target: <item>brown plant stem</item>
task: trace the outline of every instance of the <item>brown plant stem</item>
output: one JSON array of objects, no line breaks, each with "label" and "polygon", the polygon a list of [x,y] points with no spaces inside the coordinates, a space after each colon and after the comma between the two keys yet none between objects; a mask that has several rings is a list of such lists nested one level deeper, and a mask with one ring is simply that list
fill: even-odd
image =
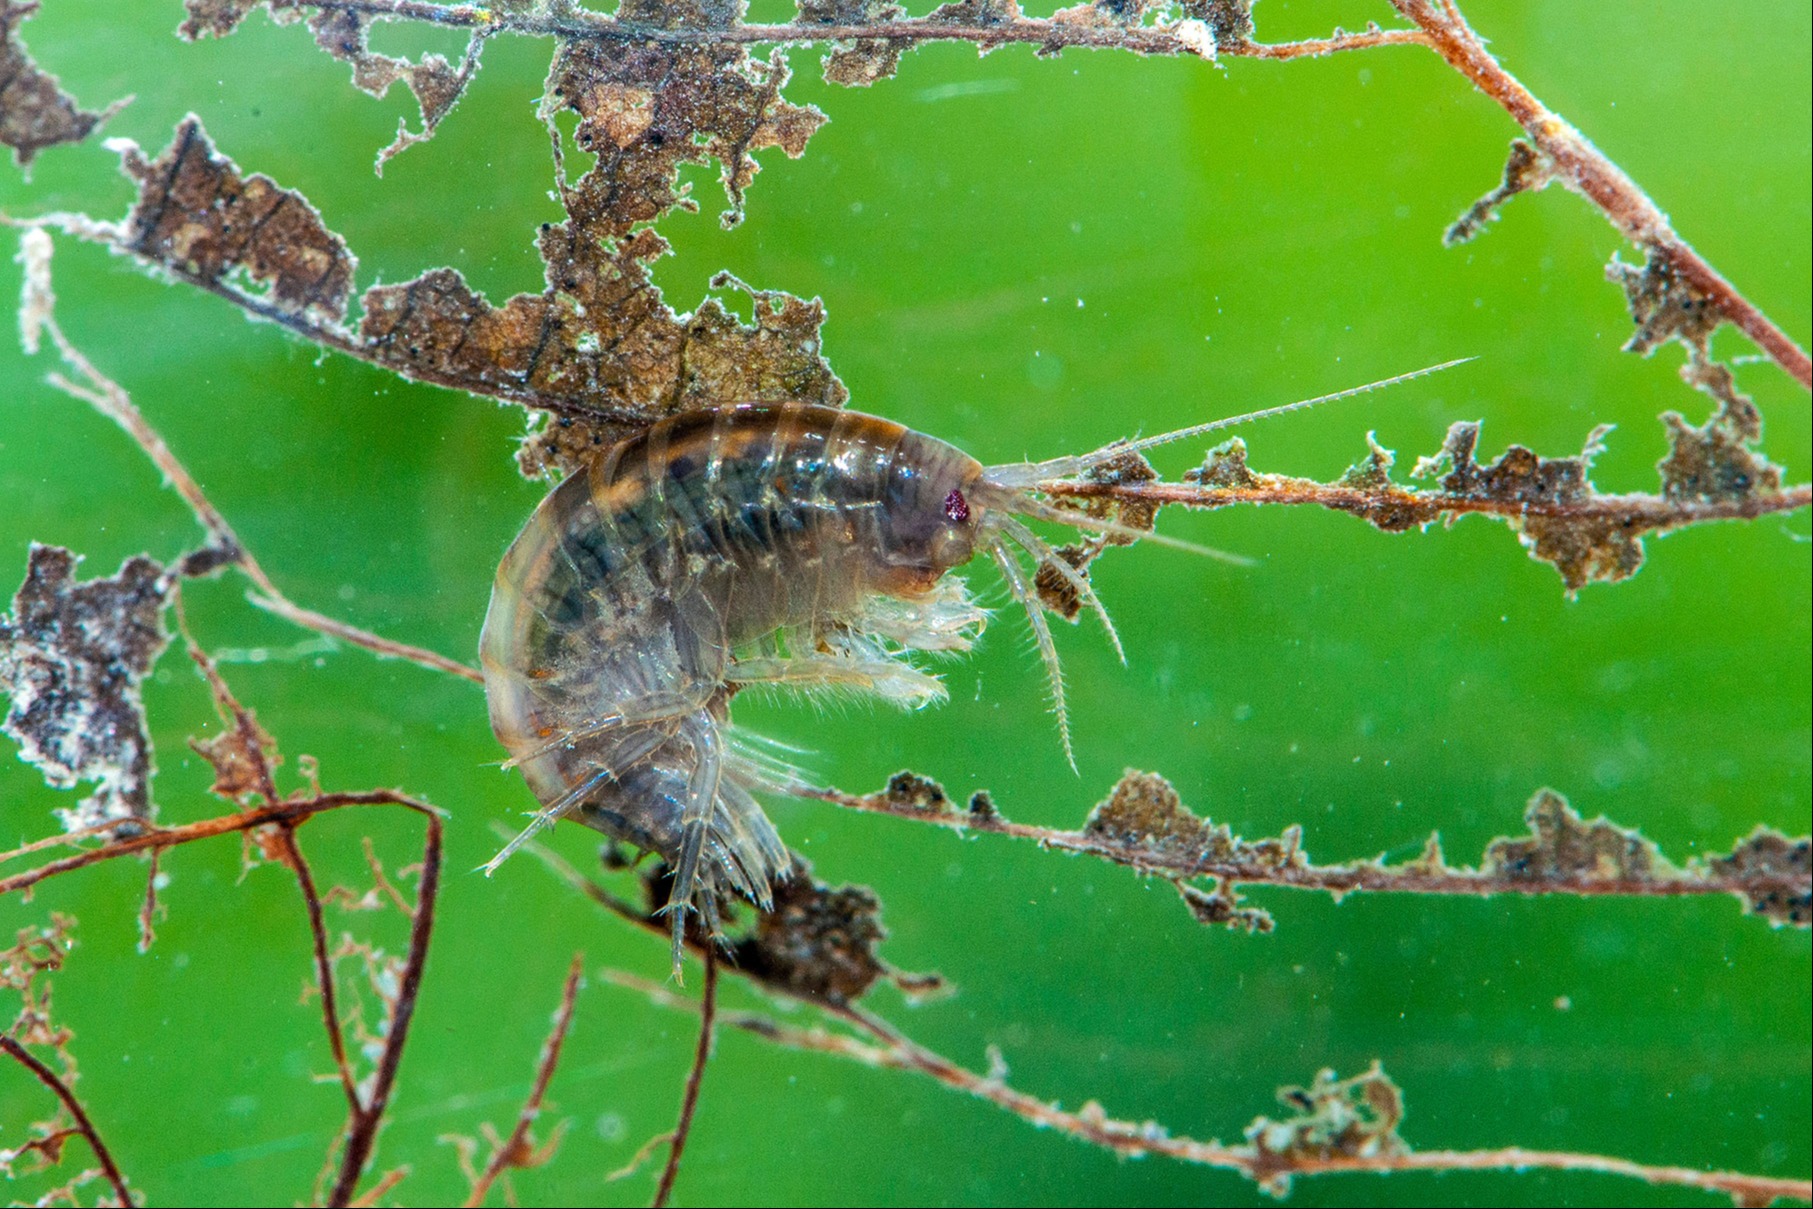
[{"label": "brown plant stem", "polygon": [[124,1177],[78,1098],[57,1074],[10,1035],[0,1035],[0,1048],[26,1068],[54,1093],[75,1123],[75,1131],[88,1142],[121,1206],[131,1207],[134,1203]]},{"label": "brown plant stem", "polygon": [[529,1142],[530,1130],[538,1119],[572,1021],[582,978],[583,954],[575,954],[564,983],[560,1002],[550,1034],[543,1046],[531,1092],[510,1134],[495,1150],[464,1204],[470,1209],[480,1206],[498,1179],[509,1167],[525,1165],[525,1160],[531,1153]]},{"label": "brown plant stem", "polygon": [[309,8],[415,20],[438,25],[568,39],[652,42],[667,44],[799,44],[834,41],[875,40],[912,44],[955,40],[990,48],[1011,44],[1033,45],[1047,54],[1070,48],[1127,50],[1138,54],[1254,57],[1276,59],[1311,57],[1391,45],[1427,45],[1429,39],[1419,30],[1383,30],[1374,26],[1358,33],[1338,32],[1331,37],[1273,44],[1238,42],[1216,45],[1201,22],[1178,22],[1167,26],[1107,25],[1017,16],[978,26],[921,18],[830,25],[806,22],[672,28],[643,25],[600,14],[577,11],[506,13],[476,6],[435,4],[421,0],[307,0]]},{"label": "brown plant stem", "polygon": [[887,815],[962,831],[975,831],[1032,841],[1044,848],[1090,855],[1116,864],[1177,879],[1213,877],[1227,887],[1265,885],[1343,894],[1360,891],[1488,897],[1501,894],[1536,895],[1671,897],[1733,894],[1744,896],[1772,892],[1806,893],[1807,886],[1781,877],[1704,869],[1671,876],[1621,877],[1570,871],[1532,876],[1412,862],[1389,866],[1371,860],[1320,866],[1301,858],[1287,861],[1213,859],[1160,840],[1141,844],[1088,833],[1012,822],[995,813],[923,809],[901,802],[886,792],[858,796],[832,788],[798,788],[794,794],[862,812]]},{"label": "brown plant stem", "polygon": [[323,907],[313,875],[296,841],[294,825],[280,824],[273,828],[282,859],[295,876],[304,901],[311,935],[318,993],[322,1004],[322,1015],[341,1088],[348,1104],[349,1120],[356,1119],[364,1107],[346,1051],[329,940],[325,924]]},{"label": "brown plant stem", "polygon": [[1042,484],[1039,490],[1052,496],[1151,503],[1209,509],[1234,505],[1315,505],[1363,516],[1390,515],[1427,516],[1428,520],[1471,513],[1513,518],[1534,516],[1624,523],[1644,531],[1668,530],[1698,523],[1755,519],[1765,515],[1795,511],[1813,504],[1813,484],[1803,484],[1735,499],[1714,501],[1643,494],[1595,494],[1579,500],[1518,500],[1416,490],[1391,483],[1383,486],[1351,486],[1276,475],[1261,475],[1256,485],[1231,487],[1155,482],[1114,484],[1071,481]]},{"label": "brown plant stem", "polygon": [[[1472,1151],[1410,1150],[1363,1155],[1272,1152],[1250,1144],[1231,1145],[1174,1135],[1153,1123],[1113,1119],[1093,1102],[1075,1113],[1011,1087],[999,1073],[982,1076],[911,1040],[880,1018],[854,1005],[805,1000],[872,1039],[873,1045],[841,1033],[793,1027],[755,1012],[724,1013],[722,1023],[786,1047],[833,1055],[873,1066],[918,1072],[953,1090],[981,1099],[1038,1127],[1058,1132],[1126,1157],[1161,1156],[1201,1166],[1233,1171],[1270,1186],[1289,1177],[1354,1173],[1431,1172],[1545,1169],[1588,1172],[1633,1178],[1658,1186],[1689,1187],[1731,1196],[1743,1203],[1765,1204],[1777,1198],[1813,1199],[1813,1181],[1771,1178],[1730,1171],[1706,1171],[1678,1166],[1643,1164],[1614,1156],[1510,1147]],[[607,970],[607,980],[640,992],[658,1005],[699,1013],[702,1005],[648,981]],[[769,994],[788,995],[783,988],[759,983]]]},{"label": "brown plant stem", "polygon": [[1426,35],[1426,44],[1500,106],[1523,128],[1535,146],[1546,156],[1558,178],[1592,202],[1624,236],[1664,262],[1806,389],[1813,389],[1813,365],[1807,353],[1751,303],[1674,231],[1665,215],[1623,170],[1601,153],[1580,131],[1548,108],[1497,62],[1451,0],[1390,0],[1395,8]]},{"label": "brown plant stem", "polygon": [[704,1073],[712,1049],[717,1003],[718,963],[714,946],[708,943],[701,948],[705,973],[699,1008],[701,1021],[698,1042],[686,1083],[680,1112],[670,1145],[668,1157],[651,1204],[651,1209],[663,1209],[668,1204],[680,1167],[683,1152],[691,1131]]},{"label": "brown plant stem", "polygon": [[[142,852],[165,849],[217,836],[242,832],[269,824],[296,824],[319,813],[352,806],[398,805],[422,814],[432,822],[437,851],[440,833],[439,810],[391,789],[347,793],[329,793],[294,799],[174,827],[144,826],[139,833],[0,879],[0,895],[25,890],[53,877],[105,861]],[[0,864],[45,847],[43,840],[0,854]],[[83,837],[74,833],[55,838],[67,843]]]}]

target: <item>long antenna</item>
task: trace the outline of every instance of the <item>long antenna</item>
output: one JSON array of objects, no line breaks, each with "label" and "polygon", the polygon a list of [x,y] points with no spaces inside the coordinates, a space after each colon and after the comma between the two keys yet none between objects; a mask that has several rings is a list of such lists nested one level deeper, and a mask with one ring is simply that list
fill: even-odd
[{"label": "long antenna", "polygon": [[1081,457],[1086,464],[1092,465],[1126,452],[1135,452],[1171,442],[1246,423],[1306,409],[1381,389],[1427,376],[1477,359],[1472,356],[1449,361],[1325,395],[1207,422],[1151,437],[1111,445]]},{"label": "long antenna", "polygon": [[1112,443],[1090,453],[1062,457],[1042,462],[1001,465],[988,468],[987,476],[990,481],[1004,487],[1030,487],[1037,483],[1072,477],[1092,467],[1126,454],[1258,420],[1307,409],[1421,378],[1478,359],[1467,357],[1448,361],[1332,393],[1210,421],[1150,437]]}]

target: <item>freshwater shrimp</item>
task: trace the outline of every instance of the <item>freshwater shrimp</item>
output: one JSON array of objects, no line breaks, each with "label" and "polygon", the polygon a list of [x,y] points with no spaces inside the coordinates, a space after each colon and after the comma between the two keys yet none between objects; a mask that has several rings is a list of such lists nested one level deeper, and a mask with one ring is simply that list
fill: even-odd
[{"label": "freshwater shrimp", "polygon": [[988,619],[954,569],[985,552],[1026,614],[1047,675],[1064,753],[1071,755],[1061,667],[1039,595],[1016,550],[1057,574],[1121,649],[1109,615],[1086,578],[1022,521],[1027,518],[1103,533],[1183,544],[1044,502],[1038,488],[1143,449],[1434,372],[1439,366],[1351,390],[1047,461],[986,466],[950,444],[873,415],[810,404],[738,405],[683,412],[607,449],[587,470],[565,479],[539,505],[499,566],[479,646],[492,727],[542,806],[530,825],[485,866],[487,874],[538,831],[567,816],[663,859],[674,872],[669,902],[674,970],[678,978],[688,912],[716,936],[719,896],[744,898],[766,911],[793,858],[753,795],[803,784],[782,755],[729,725],[729,699],[750,684],[853,691],[912,708],[943,699],[943,685],[908,661],[909,652],[968,650]]}]

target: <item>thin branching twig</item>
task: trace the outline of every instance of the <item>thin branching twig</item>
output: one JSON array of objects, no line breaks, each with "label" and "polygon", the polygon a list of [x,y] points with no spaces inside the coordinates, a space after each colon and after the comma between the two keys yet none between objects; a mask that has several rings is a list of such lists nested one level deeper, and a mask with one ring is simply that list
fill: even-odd
[{"label": "thin branching twig", "polygon": [[708,944],[702,950],[705,973],[699,1008],[700,1026],[698,1041],[686,1081],[679,1115],[670,1141],[668,1157],[651,1203],[652,1209],[661,1209],[668,1204],[679,1170],[685,1146],[689,1137],[698,1103],[705,1068],[709,1060],[714,1038],[719,966],[715,948]]},{"label": "thin branching twig", "polygon": [[[1813,1181],[1640,1163],[1615,1156],[1509,1147],[1463,1151],[1410,1149],[1392,1129],[1368,1140],[1387,1143],[1334,1149],[1296,1144],[1279,1146],[1264,1117],[1249,1128],[1246,1145],[1176,1136],[1157,1123],[1113,1119],[1093,1100],[1074,1112],[1011,1087],[999,1058],[987,1075],[978,1074],[909,1039],[882,1018],[847,1000],[810,994],[731,964],[722,967],[768,994],[813,1006],[868,1038],[822,1029],[800,1029],[759,1013],[720,1010],[710,981],[704,998],[696,1001],[632,974],[606,969],[600,979],[640,992],[660,1005],[696,1013],[786,1047],[830,1054],[882,1068],[913,1071],[1008,1111],[1028,1122],[1131,1157],[1151,1155],[1238,1172],[1279,1193],[1293,1176],[1414,1171],[1558,1170],[1591,1172],[1638,1179],[1653,1185],[1687,1187],[1728,1194],[1744,1203],[1766,1204],[1777,1198],[1813,1199]],[[666,922],[607,890],[538,843],[526,846],[558,877],[614,915],[652,934],[667,936]],[[688,944],[716,970],[714,945],[692,936]]]},{"label": "thin branching twig", "polygon": [[[1377,1153],[1320,1153],[1270,1149],[1254,1141],[1236,1145],[1175,1135],[1156,1123],[1113,1119],[1093,1100],[1074,1112],[1010,1086],[998,1061],[990,1074],[979,1074],[915,1042],[876,1015],[855,1005],[806,999],[764,982],[756,984],[766,993],[801,999],[866,1036],[868,1041],[824,1029],[800,1029],[755,1012],[724,1012],[719,1022],[784,1047],[827,1054],[879,1068],[905,1070],[924,1075],[951,1089],[981,1099],[1030,1123],[1128,1157],[1161,1156],[1196,1165],[1234,1171],[1279,1192],[1290,1178],[1349,1173],[1437,1172],[1540,1169],[1591,1172],[1637,1179],[1652,1185],[1686,1187],[1730,1195],[1744,1203],[1766,1204],[1777,1198],[1813,1199],[1813,1181],[1774,1178],[1729,1171],[1706,1171],[1677,1166],[1644,1164],[1613,1156],[1512,1147],[1464,1151],[1379,1147]],[[661,1006],[700,1014],[702,1004],[642,978],[606,969],[601,978],[640,993]]]},{"label": "thin branching twig", "polygon": [[298,605],[280,591],[156,429],[148,423],[124,389],[105,375],[66,337],[55,318],[48,274],[49,243],[41,228],[29,228],[22,255],[27,262],[28,296],[22,308],[28,323],[48,333],[61,358],[79,380],[54,372],[46,376],[51,385],[89,404],[120,427],[134,440],[191,510],[207,536],[207,544],[177,564],[183,575],[207,574],[227,564],[237,567],[258,589],[248,598],[256,605],[295,624],[390,658],[398,658],[476,682],[482,679],[477,670],[431,650],[400,643]]},{"label": "thin branching twig", "polygon": [[1621,234],[1659,259],[1738,328],[1804,388],[1813,389],[1813,364],[1805,352],[1676,233],[1663,212],[1634,181],[1576,128],[1547,107],[1497,61],[1451,0],[1390,0],[1394,7],[1426,36],[1425,43],[1514,118],[1546,160],[1547,170],[1594,204]]},{"label": "thin branching twig", "polygon": [[[343,1206],[351,1201],[388,1107],[414,1012],[428,950],[441,868],[443,828],[437,809],[396,791],[376,790],[356,793],[329,793],[280,801],[233,814],[174,827],[153,827],[1,879],[0,895],[26,890],[51,878],[112,859],[147,852],[154,852],[222,835],[275,827],[280,843],[289,842],[287,857],[309,908],[318,986],[340,1081],[349,1102],[349,1117],[342,1136],[340,1164],[328,1203]],[[412,914],[409,946],[376,1069],[365,1091],[353,1077],[344,1048],[320,908],[321,900],[293,842],[293,830],[307,819],[330,810],[367,805],[401,806],[424,816],[426,830],[417,903]],[[0,855],[0,863],[43,848],[39,842]]]},{"label": "thin branching twig", "polygon": [[[381,790],[331,793],[292,798],[235,813],[170,827],[150,826],[134,834],[0,879],[0,895],[21,891],[63,874],[122,857],[178,846],[221,835],[239,833],[274,824],[294,825],[319,813],[355,806],[400,806],[417,812],[432,820],[437,839],[441,828],[438,809],[394,790]],[[0,854],[0,864],[45,848],[45,841],[37,841]],[[57,843],[75,845],[82,837],[74,833],[53,837]]]},{"label": "thin branching twig", "polygon": [[297,845],[293,826],[280,824],[274,827],[274,841],[281,859],[293,872],[304,900],[312,942],[318,994],[321,1002],[323,1019],[338,1079],[348,1104],[349,1121],[356,1121],[365,1106],[346,1049],[330,943],[324,919],[323,904],[310,868]]},{"label": "thin branching twig", "polygon": [[1114,831],[1071,830],[1012,822],[990,807],[966,811],[918,804],[912,795],[893,788],[862,796],[828,788],[798,788],[795,794],[861,812],[879,814],[961,831],[974,831],[1031,841],[1043,848],[1088,855],[1140,871],[1181,879],[1211,877],[1226,887],[1262,885],[1326,892],[1339,896],[1358,891],[1487,897],[1506,894],[1599,897],[1671,897],[1731,895],[1747,898],[1778,893],[1808,894],[1807,882],[1772,871],[1718,867],[1620,874],[1599,869],[1559,869],[1538,876],[1512,869],[1480,869],[1448,866],[1434,846],[1417,859],[1397,865],[1365,860],[1325,865],[1313,864],[1302,850],[1297,827],[1272,841],[1231,841],[1228,857],[1219,857],[1204,844],[1180,843],[1165,835],[1137,838]]},{"label": "thin branching twig", "polygon": [[510,1168],[532,1166],[545,1160],[554,1143],[538,1149],[531,1144],[531,1130],[540,1117],[542,1107],[572,1021],[583,974],[583,954],[575,954],[566,977],[552,1028],[541,1052],[532,1089],[510,1134],[496,1146],[484,1169],[475,1180],[470,1194],[464,1204],[470,1209],[480,1206],[498,1179]]},{"label": "thin branching twig", "polygon": [[340,1171],[329,1198],[329,1205],[348,1205],[369,1157],[390,1102],[420,988],[430,942],[441,868],[442,824],[435,810],[421,807],[427,828],[418,882],[417,901],[411,916],[409,944],[395,999],[390,1005],[389,1020],[375,1073],[359,1107],[350,1114],[345,1134]]},{"label": "thin branching twig", "polygon": [[88,1142],[120,1205],[129,1207],[134,1203],[124,1177],[77,1096],[57,1074],[10,1035],[0,1035],[0,1048],[21,1064],[53,1092],[74,1122],[74,1131]]}]

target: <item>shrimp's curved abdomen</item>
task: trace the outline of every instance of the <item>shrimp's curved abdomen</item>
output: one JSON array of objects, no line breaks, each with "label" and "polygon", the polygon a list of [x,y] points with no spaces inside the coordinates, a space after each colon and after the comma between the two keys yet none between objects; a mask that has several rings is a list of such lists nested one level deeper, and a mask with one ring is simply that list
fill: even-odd
[{"label": "shrimp's curved abdomen", "polygon": [[[967,545],[939,537],[938,501],[949,484],[975,482],[983,467],[953,447],[874,416],[810,405],[705,409],[677,416],[605,451],[587,473],[571,476],[545,498],[505,556],[497,575],[480,649],[493,729],[543,805],[541,823],[571,815],[616,838],[658,853],[676,868],[675,904],[708,906],[719,889],[765,903],[791,858],[749,791],[764,784],[763,769],[726,745],[721,732],[735,684],[750,680],[799,683],[865,675],[847,655],[847,641],[874,597],[927,598],[947,568],[970,557]],[[760,656],[740,664],[738,654],[754,646]]]}]

